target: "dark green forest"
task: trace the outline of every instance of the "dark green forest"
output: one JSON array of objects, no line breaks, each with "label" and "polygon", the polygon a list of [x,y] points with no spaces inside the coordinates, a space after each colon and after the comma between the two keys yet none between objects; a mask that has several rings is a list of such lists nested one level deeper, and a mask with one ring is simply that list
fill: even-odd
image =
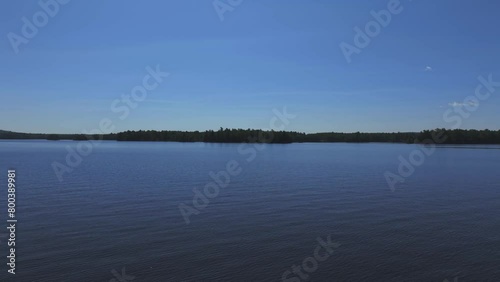
[{"label": "dark green forest", "polygon": [[[333,132],[308,134],[299,132],[287,131],[266,131],[251,129],[227,129],[220,128],[219,130],[195,131],[157,131],[153,130],[127,131],[118,133],[98,135],[68,134],[44,134],[20,133],[0,130],[0,139],[35,139],[58,140],[105,140],[128,141],[199,142],[224,143],[284,143],[307,142],[340,142],[355,143],[378,142],[401,143],[421,143],[434,138],[434,143],[447,144],[500,144],[500,130],[495,131],[489,130],[453,130],[443,129],[425,130],[421,132],[373,133],[339,133]],[[436,140],[435,135],[443,137]]]}]

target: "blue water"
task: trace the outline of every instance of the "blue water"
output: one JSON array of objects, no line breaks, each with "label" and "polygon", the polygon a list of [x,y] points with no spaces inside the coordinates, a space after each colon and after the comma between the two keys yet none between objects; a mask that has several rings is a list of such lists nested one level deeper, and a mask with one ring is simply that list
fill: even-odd
[{"label": "blue water", "polygon": [[[400,154],[406,158],[418,146],[399,144],[306,144],[266,145],[249,161],[251,145],[244,145],[245,154],[238,153],[238,144],[125,142],[102,142],[70,173],[66,173],[60,183],[51,165],[55,161],[64,164],[68,146],[76,149],[77,141],[0,141],[0,186],[1,236],[0,281],[122,281],[282,281],[283,273],[314,255],[318,237],[340,243],[326,260],[318,262],[313,272],[303,271],[309,281],[441,281],[500,281],[500,149],[440,148],[425,158],[424,163],[392,192],[383,176],[386,171],[397,172]],[[186,223],[179,209],[181,203],[193,207],[194,188],[200,190],[212,180],[208,173],[223,171],[230,160],[236,161],[242,173],[232,177],[225,188]],[[10,167],[17,170],[16,276],[7,273],[6,216],[7,172]],[[305,280],[292,272],[287,279],[296,282]],[[124,267],[128,277],[117,279]]]}]

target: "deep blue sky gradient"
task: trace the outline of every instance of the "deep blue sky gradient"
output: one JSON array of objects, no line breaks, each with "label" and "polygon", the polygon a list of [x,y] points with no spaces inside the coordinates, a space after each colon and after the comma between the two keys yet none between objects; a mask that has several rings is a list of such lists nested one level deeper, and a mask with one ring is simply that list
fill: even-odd
[{"label": "deep blue sky gradient", "polygon": [[[444,112],[474,93],[478,76],[492,74],[495,81],[500,81],[500,32],[499,1],[406,0],[401,2],[403,9],[360,54],[352,55],[352,63],[347,63],[338,45],[342,42],[353,44],[355,26],[362,27],[373,18],[369,12],[386,8],[388,0],[336,0],[245,0],[220,21],[211,0],[85,1],[74,0],[61,7],[59,13],[26,44],[19,46],[20,53],[14,53],[7,35],[10,31],[21,35],[22,17],[32,18],[33,14],[41,9],[37,1],[4,1],[0,10],[2,40],[0,44],[0,129],[26,132],[75,133],[97,128],[100,120],[106,117],[114,121],[116,131],[145,129],[192,130],[216,129],[220,127],[241,128],[267,128],[274,108],[287,107],[288,112],[298,115],[285,129],[307,132],[342,131],[346,132],[411,131],[451,126],[441,118]],[[123,120],[110,110],[111,102],[141,83],[147,66],[157,66],[172,74]],[[462,128],[500,129],[500,88],[463,122]]]}]

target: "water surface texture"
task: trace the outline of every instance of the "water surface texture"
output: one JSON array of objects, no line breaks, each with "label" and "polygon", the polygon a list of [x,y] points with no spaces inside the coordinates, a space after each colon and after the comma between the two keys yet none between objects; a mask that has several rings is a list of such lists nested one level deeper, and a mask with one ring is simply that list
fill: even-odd
[{"label": "water surface texture", "polygon": [[[340,244],[326,260],[319,262],[313,271],[304,273],[309,281],[452,281],[500,281],[500,149],[439,148],[409,177],[392,192],[386,183],[384,171],[397,172],[400,154],[406,158],[418,146],[398,144],[305,144],[267,145],[253,152],[253,145],[227,144],[129,142],[102,142],[70,173],[60,182],[51,166],[54,161],[64,164],[68,146],[76,149],[77,141],[0,141],[0,195],[2,215],[0,281],[282,281],[283,273],[313,256],[320,237]],[[223,171],[230,160],[238,162],[241,173],[231,177],[230,183],[186,224],[178,204],[193,206],[194,189],[200,191],[212,180],[209,173]],[[15,277],[7,273],[6,213],[7,205],[7,171],[10,167],[17,171],[17,260]],[[286,281],[306,281],[292,273]]]}]

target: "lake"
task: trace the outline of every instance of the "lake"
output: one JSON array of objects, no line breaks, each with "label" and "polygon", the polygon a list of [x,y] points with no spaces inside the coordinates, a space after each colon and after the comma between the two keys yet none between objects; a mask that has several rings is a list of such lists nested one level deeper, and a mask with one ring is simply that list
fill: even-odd
[{"label": "lake", "polygon": [[[59,180],[52,166],[55,161],[66,166],[67,146],[76,152],[78,141],[4,141],[0,142],[0,197],[3,226],[0,241],[2,255],[0,281],[291,281],[455,281],[500,281],[500,150],[493,146],[442,147],[435,150],[392,192],[383,174],[389,171],[397,173],[400,155],[406,158],[420,147],[416,145],[319,143],[258,145],[186,143],[122,142],[102,141],[85,157]],[[7,273],[7,169],[16,169],[16,276]]]}]

